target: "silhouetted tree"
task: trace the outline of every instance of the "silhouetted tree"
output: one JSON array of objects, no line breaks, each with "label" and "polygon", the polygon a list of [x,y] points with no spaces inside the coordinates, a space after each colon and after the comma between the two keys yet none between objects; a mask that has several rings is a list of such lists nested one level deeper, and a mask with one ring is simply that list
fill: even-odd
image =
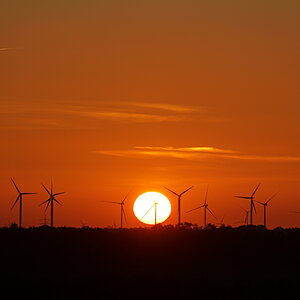
[{"label": "silhouetted tree", "polygon": [[10,228],[13,229],[18,229],[19,227],[17,223],[13,222],[10,224]]}]

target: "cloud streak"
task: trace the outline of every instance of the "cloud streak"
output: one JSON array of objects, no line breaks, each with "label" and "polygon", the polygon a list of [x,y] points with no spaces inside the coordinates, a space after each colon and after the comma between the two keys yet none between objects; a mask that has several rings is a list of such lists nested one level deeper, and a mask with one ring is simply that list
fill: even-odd
[{"label": "cloud streak", "polygon": [[182,112],[180,113],[187,112],[194,112],[199,111],[199,108],[190,106],[177,105],[161,103],[153,103],[133,102],[128,102],[127,105],[143,108],[150,108],[154,109],[163,110],[171,112]]},{"label": "cloud streak", "polygon": [[174,151],[178,152],[197,153],[237,153],[237,152],[232,150],[228,150],[211,147],[185,147],[181,148],[169,147],[151,147],[147,146],[145,147],[135,147],[135,149],[140,149],[157,151],[161,151],[170,152]]},{"label": "cloud streak", "polygon": [[300,157],[294,156],[270,156],[252,155],[231,150],[217,148],[211,147],[186,147],[182,148],[168,147],[152,147],[146,146],[144,147],[136,147],[131,150],[121,150],[99,151],[95,151],[95,153],[112,156],[132,158],[173,158],[197,161],[205,159],[210,159],[214,158],[225,159],[252,161],[279,162],[300,162]]},{"label": "cloud streak", "polygon": [[7,51],[15,49],[13,48],[9,48],[5,47],[7,48],[3,47],[1,49],[0,47],[0,51]]},{"label": "cloud streak", "polygon": [[92,110],[88,110],[87,107],[83,108],[83,107],[72,110],[67,110],[66,113],[71,114],[78,115],[89,118],[106,120],[113,121],[130,122],[134,123],[141,122],[177,122],[186,120],[190,118],[192,113],[195,113],[200,110],[195,107],[179,105],[168,104],[162,103],[151,103],[129,102],[115,102],[104,105],[96,107]]},{"label": "cloud streak", "polygon": [[72,114],[76,114],[84,117],[98,119],[114,121],[133,122],[133,123],[140,122],[167,122],[165,121],[173,122],[182,120],[182,117],[178,116],[168,115],[150,114],[142,113],[129,112],[113,111],[106,111],[102,112],[98,111],[94,112],[90,111],[68,111],[68,113]]},{"label": "cloud streak", "polygon": [[[15,125],[10,125],[12,119],[21,126],[28,125],[27,123],[41,122],[41,119],[49,119],[49,127],[53,124],[55,129],[60,124],[64,124],[68,126],[82,127],[86,128],[91,126],[90,120],[102,122],[129,123],[165,123],[195,122],[210,122],[209,118],[204,117],[207,113],[203,108],[197,107],[159,103],[119,102],[112,102],[108,101],[104,102],[87,101],[90,105],[81,106],[53,103],[46,106],[42,105],[43,101],[12,101],[4,100],[0,105],[0,115],[2,115],[2,123],[11,128],[15,128]],[[24,126],[24,130],[30,127]],[[52,120],[58,120],[54,123]],[[164,149],[155,149],[159,151]],[[191,149],[189,151],[193,151],[196,149]],[[181,149],[182,151],[189,149]]]},{"label": "cloud streak", "polygon": [[[165,104],[150,104],[126,103],[120,104],[108,102],[98,103],[94,106],[90,105],[83,106],[61,105],[52,104],[47,107],[41,106],[39,102],[30,101],[32,102],[3,101],[0,105],[0,115],[2,115],[2,120],[7,126],[13,118],[14,123],[27,124],[30,120],[30,123],[39,123],[44,118],[44,123],[49,119],[49,126],[54,125],[61,124],[66,122],[70,125],[80,126],[86,126],[88,120],[94,120],[115,122],[128,123],[149,123],[172,122],[179,122],[188,118],[188,112],[192,110],[183,106],[177,106]],[[150,107],[155,107],[155,109],[150,109]],[[57,122],[53,122],[52,120],[57,120]],[[26,125],[24,128],[28,128]]]}]

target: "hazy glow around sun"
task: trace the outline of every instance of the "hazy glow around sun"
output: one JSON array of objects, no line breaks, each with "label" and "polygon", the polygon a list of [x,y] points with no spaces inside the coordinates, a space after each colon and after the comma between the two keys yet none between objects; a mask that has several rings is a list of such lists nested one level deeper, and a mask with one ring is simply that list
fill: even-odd
[{"label": "hazy glow around sun", "polygon": [[154,203],[157,202],[156,209],[156,219],[157,223],[161,223],[165,221],[170,215],[171,211],[171,204],[168,198],[161,193],[153,192],[146,192],[148,193],[141,194],[136,200],[133,207],[134,213],[137,218],[142,222],[146,224],[155,224],[155,210]]}]

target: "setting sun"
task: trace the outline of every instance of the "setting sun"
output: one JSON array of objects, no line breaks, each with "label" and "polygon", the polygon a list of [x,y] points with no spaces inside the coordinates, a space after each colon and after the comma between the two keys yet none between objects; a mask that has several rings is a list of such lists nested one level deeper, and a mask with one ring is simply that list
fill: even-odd
[{"label": "setting sun", "polygon": [[155,224],[164,222],[169,216],[171,212],[171,204],[168,198],[161,193],[153,192],[148,192],[139,196],[136,200],[133,207],[134,213],[138,220],[146,224]]}]

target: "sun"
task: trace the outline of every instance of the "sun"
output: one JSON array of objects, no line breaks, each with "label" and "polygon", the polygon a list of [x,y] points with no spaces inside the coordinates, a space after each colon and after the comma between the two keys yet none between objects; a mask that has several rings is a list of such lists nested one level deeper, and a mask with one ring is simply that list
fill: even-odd
[{"label": "sun", "polygon": [[168,198],[162,194],[157,192],[147,192],[140,195],[136,200],[133,207],[134,213],[138,220],[146,224],[156,224],[164,222],[170,215],[171,211],[171,204]]}]

